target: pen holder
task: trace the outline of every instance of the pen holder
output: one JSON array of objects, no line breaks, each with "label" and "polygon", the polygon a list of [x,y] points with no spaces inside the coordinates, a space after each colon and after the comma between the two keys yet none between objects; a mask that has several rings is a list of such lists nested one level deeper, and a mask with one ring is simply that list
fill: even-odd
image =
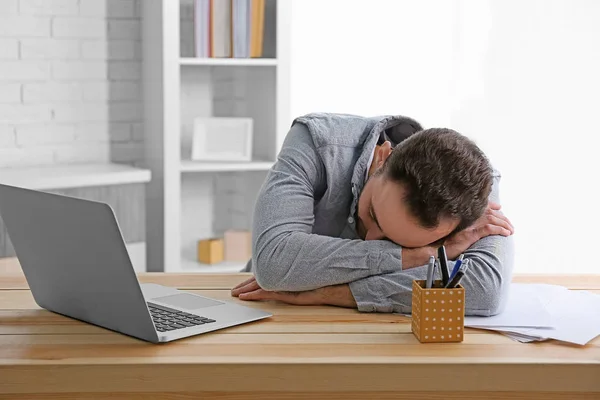
[{"label": "pen holder", "polygon": [[421,343],[463,342],[464,320],[464,312],[465,292],[463,286],[459,286],[451,289],[443,288],[441,281],[435,281],[431,289],[426,289],[424,280],[413,280],[412,303],[412,320],[411,329],[414,334]]}]

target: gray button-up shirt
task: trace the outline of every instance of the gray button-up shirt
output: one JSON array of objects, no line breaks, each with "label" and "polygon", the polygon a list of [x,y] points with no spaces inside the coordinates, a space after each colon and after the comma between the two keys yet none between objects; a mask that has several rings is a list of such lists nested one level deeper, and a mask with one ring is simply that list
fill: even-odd
[{"label": "gray button-up shirt", "polygon": [[[287,136],[280,153],[259,194],[255,210],[253,230],[253,257],[248,266],[254,271],[259,284],[266,290],[303,291],[331,285],[348,283],[361,312],[410,312],[412,280],[425,278],[426,266],[402,270],[402,247],[385,240],[363,241],[358,235],[356,229],[356,210],[360,193],[364,187],[369,160],[380,137],[391,129],[420,130],[420,125],[410,118],[395,116],[368,118],[350,115],[328,114],[310,114],[296,120]],[[469,271],[461,283],[466,289],[466,313],[472,315],[493,315],[501,310],[510,281],[513,264],[513,246],[511,237],[490,236],[480,240],[465,252],[465,258],[471,260]],[[499,177],[496,173],[490,200],[499,202]]]}]

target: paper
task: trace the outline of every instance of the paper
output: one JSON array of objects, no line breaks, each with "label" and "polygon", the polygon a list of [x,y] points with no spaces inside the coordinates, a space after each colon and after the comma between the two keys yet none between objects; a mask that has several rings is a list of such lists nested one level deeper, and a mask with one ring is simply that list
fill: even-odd
[{"label": "paper", "polygon": [[523,335],[535,336],[564,341],[581,345],[585,344],[600,334],[600,296],[584,291],[567,291],[561,296],[556,296],[548,299],[547,308],[553,317],[555,323],[555,327],[551,329],[534,329],[530,328],[516,329],[511,329],[511,332]]},{"label": "paper", "polygon": [[512,339],[518,341],[522,343],[530,343],[532,342],[545,340],[547,339],[523,335],[517,333],[507,332],[500,332]]},{"label": "paper", "polygon": [[504,311],[500,314],[489,317],[465,317],[465,326],[472,327],[486,328],[497,327],[554,327],[553,319],[539,297],[536,289],[532,287],[537,285],[512,284],[510,288],[509,295]]},{"label": "paper", "polygon": [[560,286],[539,284],[512,284],[509,291],[509,298],[504,312],[498,316],[490,317],[465,317],[465,326],[476,328],[495,330],[521,342],[527,342],[552,339],[584,345],[600,334],[600,296],[584,291],[574,291]]}]

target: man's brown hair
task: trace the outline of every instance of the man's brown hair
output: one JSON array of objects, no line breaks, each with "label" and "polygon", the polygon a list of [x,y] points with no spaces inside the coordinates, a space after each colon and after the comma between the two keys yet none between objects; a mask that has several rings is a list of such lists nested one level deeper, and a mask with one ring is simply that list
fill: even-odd
[{"label": "man's brown hair", "polygon": [[453,130],[442,128],[433,128],[418,132],[396,146],[386,161],[383,172],[386,178],[404,185],[406,192],[406,201],[411,212],[420,222],[424,228],[435,228],[443,217],[460,220],[455,233],[473,224],[484,212],[487,206],[493,178],[493,171],[486,156],[473,141]]}]

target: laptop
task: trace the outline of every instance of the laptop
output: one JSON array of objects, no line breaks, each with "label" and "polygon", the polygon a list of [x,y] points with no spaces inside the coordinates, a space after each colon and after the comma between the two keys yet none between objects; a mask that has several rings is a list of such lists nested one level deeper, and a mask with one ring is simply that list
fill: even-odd
[{"label": "laptop", "polygon": [[113,210],[108,204],[9,186],[0,185],[0,213],[36,303],[47,310],[154,343],[167,342],[270,317],[270,314],[261,310],[201,296],[156,284],[139,284]]}]

